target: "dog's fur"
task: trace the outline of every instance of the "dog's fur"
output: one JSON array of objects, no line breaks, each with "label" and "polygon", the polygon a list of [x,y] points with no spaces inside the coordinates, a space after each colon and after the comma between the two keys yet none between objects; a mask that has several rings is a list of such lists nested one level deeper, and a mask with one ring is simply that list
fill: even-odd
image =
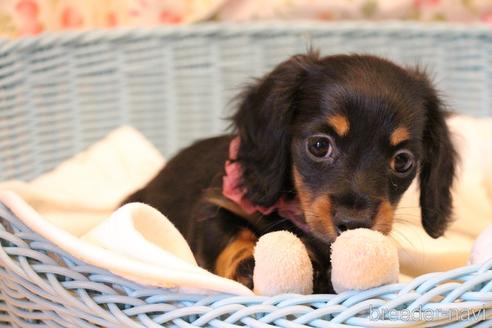
[{"label": "dog's fur", "polygon": [[[320,58],[318,54],[311,52],[305,55],[293,56],[247,88],[241,96],[241,104],[232,119],[235,133],[198,142],[175,156],[151,182],[126,200],[144,202],[157,208],[171,220],[188,241],[201,266],[211,271],[252,286],[253,248],[258,237],[270,231],[286,229],[295,232],[306,244],[315,268],[314,292],[331,292],[329,246],[340,231],[364,226],[389,234],[393,221],[393,212],[402,195],[415,177],[419,174],[422,221],[425,231],[434,238],[442,236],[451,217],[452,201],[450,190],[453,180],[456,156],[445,121],[445,116],[441,101],[426,76],[418,70],[404,69],[386,60],[367,55],[343,55]],[[222,179],[230,142],[234,136],[240,137],[238,159],[243,171],[241,183],[250,202],[262,206],[272,206],[281,198],[298,200],[309,231],[305,232],[275,212],[270,215],[247,215],[239,206],[222,195]],[[405,174],[395,173],[394,155],[403,148],[413,154],[414,164]],[[312,147],[320,146],[313,135],[329,140],[331,155],[326,158],[312,156]],[[404,163],[411,163],[411,157],[404,157]]]}]

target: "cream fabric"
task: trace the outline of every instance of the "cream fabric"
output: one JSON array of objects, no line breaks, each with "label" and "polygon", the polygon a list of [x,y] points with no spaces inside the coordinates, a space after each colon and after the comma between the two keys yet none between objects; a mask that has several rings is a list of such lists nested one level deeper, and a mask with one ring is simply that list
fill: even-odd
[{"label": "cream fabric", "polygon": [[88,149],[63,163],[54,170],[41,176],[30,183],[11,181],[0,184],[0,201],[6,204],[31,229],[74,256],[90,264],[103,268],[128,279],[147,285],[180,289],[197,293],[222,292],[243,295],[252,295],[252,291],[237,282],[214,275],[198,266],[189,247],[180,233],[161,213],[147,205],[136,203],[128,204],[114,211],[126,196],[149,181],[164,166],[164,160],[157,150],[137,131],[128,127],[121,127]]}]

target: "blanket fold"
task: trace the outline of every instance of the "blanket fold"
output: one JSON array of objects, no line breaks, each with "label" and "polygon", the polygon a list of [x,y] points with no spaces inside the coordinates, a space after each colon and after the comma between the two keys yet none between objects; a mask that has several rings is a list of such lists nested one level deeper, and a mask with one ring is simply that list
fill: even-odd
[{"label": "blanket fold", "polygon": [[30,182],[8,181],[0,184],[0,201],[4,204],[31,229],[75,257],[89,264],[103,268],[123,277],[145,285],[178,289],[195,293],[205,293],[220,292],[241,295],[253,295],[252,291],[237,282],[217,276],[199,267],[185,239],[165,216],[151,207],[140,203],[127,204],[118,209],[120,203],[128,194],[146,184],[164,165],[164,160],[158,151],[135,129],[128,127],[121,127],[83,152],[66,161],[53,170]]}]

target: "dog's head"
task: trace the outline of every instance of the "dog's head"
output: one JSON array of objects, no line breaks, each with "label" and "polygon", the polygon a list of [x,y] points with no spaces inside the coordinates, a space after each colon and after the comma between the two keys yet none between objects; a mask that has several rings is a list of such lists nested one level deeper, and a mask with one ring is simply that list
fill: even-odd
[{"label": "dog's head", "polygon": [[452,201],[450,190],[453,180],[456,156],[445,121],[441,103],[433,87],[424,74],[416,70],[406,70],[386,60],[371,56],[343,55],[320,58],[316,53],[295,56],[277,66],[273,71],[247,89],[242,96],[242,104],[233,119],[241,143],[237,157],[243,168],[242,184],[247,192],[247,198],[258,205],[270,207],[281,197],[298,197],[307,223],[314,235],[332,242],[341,231],[361,227],[371,228],[388,234],[391,230],[394,210],[402,195],[418,174],[420,185],[420,202],[423,227],[429,235],[436,238],[443,234],[451,215]]}]

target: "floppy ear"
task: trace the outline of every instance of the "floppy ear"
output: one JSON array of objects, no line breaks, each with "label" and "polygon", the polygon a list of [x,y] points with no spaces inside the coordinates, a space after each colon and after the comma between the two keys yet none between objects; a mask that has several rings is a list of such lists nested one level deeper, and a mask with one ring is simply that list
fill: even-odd
[{"label": "floppy ear", "polygon": [[442,236],[451,220],[452,212],[452,197],[451,190],[454,179],[457,157],[445,119],[446,114],[442,108],[443,106],[430,82],[425,78],[423,74],[420,74],[426,90],[425,103],[425,113],[426,117],[423,134],[423,153],[420,168],[420,202],[422,222],[424,229],[431,237],[436,238]]},{"label": "floppy ear", "polygon": [[297,55],[280,64],[270,73],[246,89],[241,96],[241,103],[239,109],[232,119],[236,132],[240,138],[240,145],[237,159],[243,168],[242,185],[247,191],[246,196],[253,203],[263,206],[271,206],[276,202],[284,191],[292,189],[290,173],[291,162],[290,155],[290,139],[289,127],[294,115],[294,106],[296,95],[305,77],[316,64],[319,58],[317,53],[311,52],[306,55]]}]

